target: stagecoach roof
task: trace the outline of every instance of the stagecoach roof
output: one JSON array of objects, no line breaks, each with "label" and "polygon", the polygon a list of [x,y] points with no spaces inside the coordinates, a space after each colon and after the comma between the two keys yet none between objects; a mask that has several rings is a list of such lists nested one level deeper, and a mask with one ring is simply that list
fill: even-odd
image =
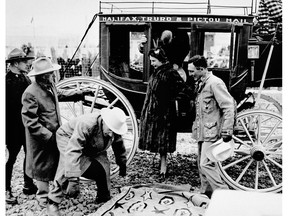
[{"label": "stagecoach roof", "polygon": [[210,0],[196,1],[198,2],[192,1],[179,1],[175,2],[171,1],[100,1],[99,8],[100,13],[109,14],[163,14],[169,14],[167,15],[176,14],[206,14],[223,15],[227,14],[240,15],[252,15],[256,13],[256,4],[252,1],[250,5],[242,2],[237,2],[238,5],[233,4],[236,2],[227,2],[227,5],[219,4],[214,4],[214,2]]}]

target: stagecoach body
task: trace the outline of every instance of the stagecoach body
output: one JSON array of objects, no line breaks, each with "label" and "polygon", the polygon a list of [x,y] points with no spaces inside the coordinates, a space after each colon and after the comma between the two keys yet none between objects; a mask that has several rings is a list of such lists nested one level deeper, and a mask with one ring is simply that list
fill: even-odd
[{"label": "stagecoach body", "polygon": [[[251,37],[253,16],[234,16],[198,15],[173,15],[167,16],[152,14],[135,15],[111,14],[99,14],[100,30],[100,64],[101,78],[110,82],[120,89],[132,104],[138,117],[143,104],[148,79],[152,70],[149,60],[148,53],[150,49],[154,47],[163,30],[172,30],[183,31],[189,35],[190,43],[190,51],[184,62],[184,69],[188,77],[187,64],[187,60],[194,55],[199,54],[203,55],[209,58],[210,64],[210,69],[217,76],[223,79],[229,89],[231,85],[231,80],[245,70],[249,68],[249,63],[247,57],[247,51],[248,39]],[[139,42],[142,35],[147,35],[148,41],[144,46],[144,50],[143,54],[139,52],[138,47]],[[240,101],[242,95],[235,94],[236,100]]]},{"label": "stagecoach body", "polygon": [[[229,91],[236,101],[239,107],[244,107],[237,117],[233,139],[235,143],[235,154],[230,159],[218,164],[222,177],[233,188],[243,190],[254,190],[262,192],[276,192],[282,190],[282,174],[279,178],[278,172],[282,173],[282,127],[281,106],[272,98],[267,98],[270,106],[266,106],[267,97],[261,94],[257,95],[247,95],[247,87],[258,87],[261,81],[267,79],[264,86],[282,86],[282,44],[275,45],[268,41],[261,41],[253,40],[253,16],[249,15],[234,16],[230,15],[192,14],[174,14],[136,13],[103,13],[100,6],[100,11],[98,15],[99,25],[99,69],[100,77],[80,77],[65,79],[57,84],[58,88],[75,89],[91,88],[95,93],[95,97],[87,97],[82,101],[75,103],[64,102],[60,104],[61,110],[71,110],[71,115],[62,116],[64,121],[74,116],[80,115],[86,112],[98,112],[100,108],[117,106],[123,109],[127,116],[128,132],[124,137],[129,164],[137,150],[138,140],[138,123],[146,92],[149,77],[153,71],[148,56],[149,50],[157,45],[157,39],[164,30],[175,30],[184,32],[189,36],[190,50],[183,63],[183,67],[188,77],[187,64],[188,59],[197,54],[207,57],[210,71],[224,81]],[[191,133],[192,120],[188,113],[183,112],[178,117],[182,123],[177,132],[186,132]],[[137,49],[143,34],[147,37],[143,53]],[[112,164],[111,169],[112,178],[117,172],[118,167]],[[262,99],[266,100],[264,109],[255,99]],[[270,55],[270,47],[274,48],[274,52]],[[188,78],[187,84],[193,84]],[[264,73],[267,64],[267,74]],[[234,179],[235,173],[238,178]]]}]

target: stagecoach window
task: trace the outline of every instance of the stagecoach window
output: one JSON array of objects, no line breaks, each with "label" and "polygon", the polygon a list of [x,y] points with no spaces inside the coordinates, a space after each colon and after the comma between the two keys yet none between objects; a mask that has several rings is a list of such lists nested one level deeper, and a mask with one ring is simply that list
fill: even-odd
[{"label": "stagecoach window", "polygon": [[227,70],[230,66],[230,62],[229,61],[230,57],[231,37],[231,33],[215,32],[205,32],[204,51],[204,56],[206,56],[208,60],[208,66],[211,68],[227,68]]},{"label": "stagecoach window", "polygon": [[139,48],[138,48],[141,41],[141,38],[143,34],[144,36],[144,32],[130,32],[130,67],[133,69],[137,71],[143,72],[143,54],[139,52]]},{"label": "stagecoach window", "polygon": [[144,33],[143,26],[139,26],[137,27],[133,26],[133,30],[131,26],[109,26],[110,43],[109,50],[110,51],[109,56],[109,72],[117,76],[124,78],[134,79],[139,80],[143,80],[143,54],[139,53],[138,45],[141,41],[141,37]]}]

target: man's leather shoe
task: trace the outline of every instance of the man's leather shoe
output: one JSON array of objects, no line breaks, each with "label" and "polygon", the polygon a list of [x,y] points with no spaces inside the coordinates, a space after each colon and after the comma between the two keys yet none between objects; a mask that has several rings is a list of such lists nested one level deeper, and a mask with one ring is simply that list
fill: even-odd
[{"label": "man's leather shoe", "polygon": [[24,185],[23,189],[23,193],[26,195],[29,195],[36,194],[37,190],[38,190],[36,186],[33,184],[28,186]]},{"label": "man's leather shoe", "polygon": [[48,216],[61,216],[60,212],[58,208],[58,204],[56,203],[51,203],[49,200],[49,203],[47,205],[47,212]]},{"label": "man's leather shoe", "polygon": [[13,204],[11,205],[16,204],[17,204],[17,199],[13,196],[11,191],[7,190],[5,196],[6,194],[6,203],[9,204]]}]

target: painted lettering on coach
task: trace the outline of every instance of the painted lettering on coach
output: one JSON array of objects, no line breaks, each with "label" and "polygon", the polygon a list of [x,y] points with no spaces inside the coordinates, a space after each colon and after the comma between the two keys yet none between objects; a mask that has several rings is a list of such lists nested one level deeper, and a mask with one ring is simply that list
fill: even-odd
[{"label": "painted lettering on coach", "polygon": [[207,23],[212,22],[218,22],[237,23],[252,23],[253,21],[253,17],[241,17],[215,16],[165,16],[100,16],[100,22],[203,22]]}]

